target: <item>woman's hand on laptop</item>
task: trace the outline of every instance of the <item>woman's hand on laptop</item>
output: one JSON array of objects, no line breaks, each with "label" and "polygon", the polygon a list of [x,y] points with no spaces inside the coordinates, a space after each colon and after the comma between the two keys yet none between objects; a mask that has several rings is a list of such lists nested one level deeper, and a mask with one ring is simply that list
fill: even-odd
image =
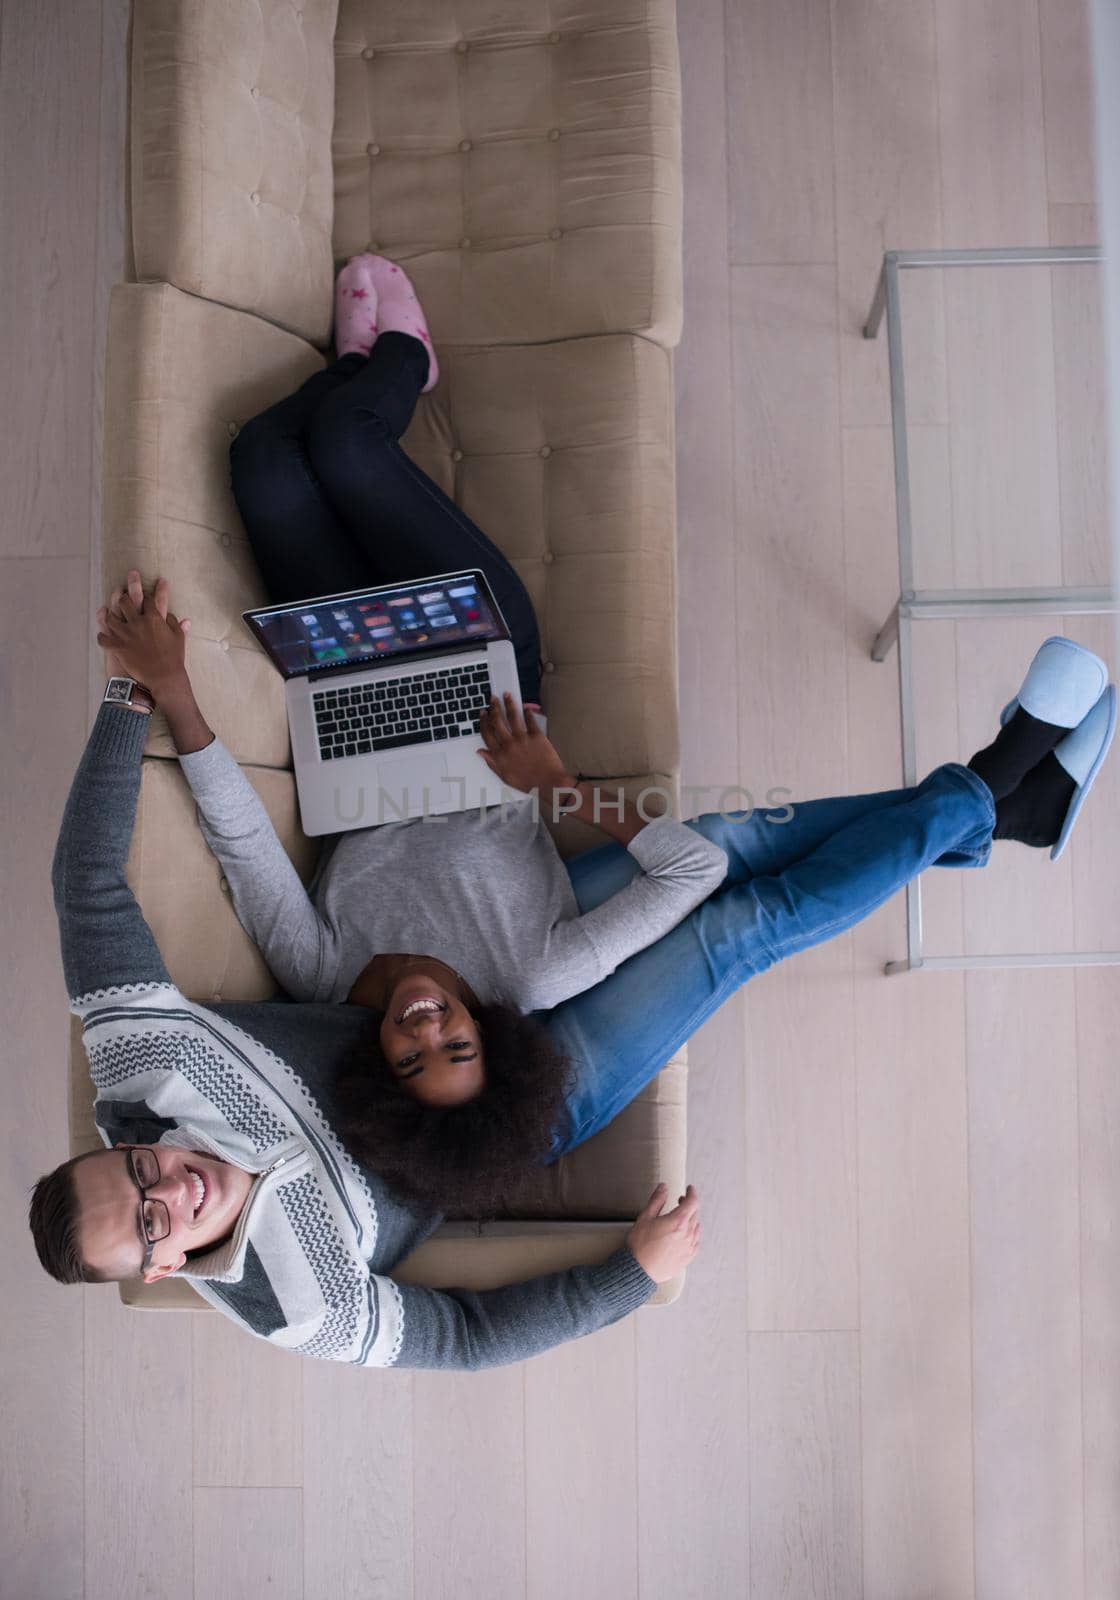
[{"label": "woman's hand on laptop", "polygon": [[672,1211],[662,1212],[667,1198],[667,1185],[660,1183],[626,1236],[626,1245],[650,1278],[659,1284],[673,1279],[690,1264],[699,1247],[700,1233],[697,1192],[691,1184]]},{"label": "woman's hand on laptop", "polygon": [[146,601],[139,572],[134,569],[127,574],[126,585],[113,589],[107,605],[97,611],[98,642],[105,651],[106,669],[110,676],[128,676],[147,687],[157,701],[182,684],[186,678],[185,643],[191,619],[180,619],[169,611],[169,582],[163,578],[157,579],[152,594]]},{"label": "woman's hand on laptop", "polygon": [[537,792],[541,800],[551,802],[555,790],[573,790],[576,782],[536,719],[530,706],[520,708],[512,695],[506,694],[502,702],[494,695],[480,719],[480,733],[485,742],[485,748],[477,752],[504,785],[524,793]]}]

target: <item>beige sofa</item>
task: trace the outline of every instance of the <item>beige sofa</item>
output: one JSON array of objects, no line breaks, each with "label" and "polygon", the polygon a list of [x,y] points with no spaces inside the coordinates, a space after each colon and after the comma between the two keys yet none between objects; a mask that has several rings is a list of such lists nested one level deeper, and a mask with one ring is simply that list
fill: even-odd
[{"label": "beige sofa", "polygon": [[[281,682],[241,621],[241,610],[266,599],[230,490],[228,444],[241,425],[325,363],[337,262],[368,247],[408,264],[441,355],[442,381],[421,403],[404,447],[512,558],[537,604],[546,661],[543,696],[555,742],[581,770],[674,792],[677,766],[672,349],[681,323],[679,97],[674,10],[669,0],[608,0],[495,7],[489,0],[302,0],[139,0],[131,38],[130,238],[134,280],[112,291],[107,348],[102,594],[131,566],[171,579],[173,606],[193,619],[188,662],[202,707],[257,789],[302,875],[311,874],[317,846],[299,831]],[[397,1271],[410,1282],[484,1287],[607,1255],[659,1178],[684,1188],[685,1064],[681,1054],[607,1130],[548,1170],[518,1216],[477,1229],[450,1221]],[[266,999],[276,985],[234,916],[219,868],[206,848],[164,724],[156,715],[147,746],[129,877],[177,984],[197,1001]],[[85,1057],[75,1028],[71,1064],[72,1150],[96,1147]],[[128,1304],[206,1309],[188,1286],[171,1279],[154,1288],[124,1286]],[[561,849],[585,849],[597,837],[563,823]]]}]

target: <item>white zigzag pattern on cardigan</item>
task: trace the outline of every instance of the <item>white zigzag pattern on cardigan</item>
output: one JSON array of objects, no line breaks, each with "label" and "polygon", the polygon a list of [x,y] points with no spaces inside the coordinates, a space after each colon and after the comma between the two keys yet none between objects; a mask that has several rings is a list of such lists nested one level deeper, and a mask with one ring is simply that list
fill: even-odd
[{"label": "white zigzag pattern on cardigan", "polygon": [[89,991],[84,995],[70,999],[69,1004],[72,1011],[78,1012],[98,1001],[114,999],[127,995],[152,994],[163,992],[173,995],[180,994],[175,984],[160,982],[137,982]]},{"label": "white zigzag pattern on cardigan", "polygon": [[280,1187],[278,1193],[281,1204],[313,1272],[328,1309],[323,1325],[311,1339],[296,1347],[300,1353],[329,1359],[338,1357],[349,1351],[356,1338],[358,1324],[357,1303],[354,1291],[360,1281],[317,1187],[308,1175]]},{"label": "white zigzag pattern on cardigan", "polygon": [[247,1084],[243,1073],[237,1072],[203,1039],[146,1028],[135,1033],[86,1042],[93,1080],[99,1090],[106,1090],[129,1078],[159,1071],[178,1072],[219,1111],[229,1125],[249,1140],[258,1154],[279,1144],[288,1132]]}]

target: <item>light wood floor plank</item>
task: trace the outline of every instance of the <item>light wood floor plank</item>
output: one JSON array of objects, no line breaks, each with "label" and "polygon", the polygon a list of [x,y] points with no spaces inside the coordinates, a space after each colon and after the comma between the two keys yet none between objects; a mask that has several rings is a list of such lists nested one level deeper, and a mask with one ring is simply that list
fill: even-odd
[{"label": "light wood floor plank", "polygon": [[944,245],[955,249],[1038,244],[1046,238],[1046,174],[1038,13],[1036,4],[1019,0],[936,0],[940,143]]},{"label": "light wood floor plank", "polygon": [[[195,1493],[195,1546],[196,1596],[222,1596],[224,1600],[294,1600],[304,1600],[302,1545],[301,1490],[294,1488],[197,1488]],[[312,1596],[329,1592],[314,1588],[306,1592]]]},{"label": "light wood floor plank", "polygon": [[[870,1600],[920,1595],[966,1600],[973,1594],[971,1350],[964,1002],[963,974],[883,976],[883,965],[905,951],[904,897],[899,895],[852,935],[859,1171],[860,1347],[864,1595]],[[892,561],[896,543],[890,429],[844,428],[844,535],[850,645],[847,667],[849,760],[853,790],[897,787],[899,780],[897,661],[876,665],[867,654],[871,637],[898,588]],[[937,470],[945,455],[945,428],[915,428],[912,455],[929,475],[914,492],[921,548],[929,553],[930,587],[946,565],[933,508],[947,501],[947,475]],[[949,672],[932,697],[934,713],[948,705],[949,717],[928,714],[930,695],[922,674],[922,742],[955,743],[955,652],[952,629],[931,624],[926,638],[937,646]],[[923,880],[927,894],[960,875],[931,870]],[[928,925],[927,933],[959,947],[951,933]]]},{"label": "light wood floor plank", "polygon": [[858,1324],[857,1183],[855,1077],[850,943],[845,937],[795,957],[791,963],[750,982],[746,996],[745,1025],[748,1258],[748,1317],[751,1330],[854,1329]]},{"label": "light wood floor plank", "polygon": [[[125,238],[125,187],[128,97],[128,36],[132,0],[101,0],[101,84],[98,139],[98,219],[93,292],[93,360],[90,412],[92,426],[89,564],[92,591],[100,586],[101,556],[101,503],[104,439],[104,379],[109,297],[113,284],[131,277],[130,245]],[[96,630],[89,629],[91,720],[104,670],[102,653],[96,642]],[[91,616],[105,597],[100,595],[91,604]]]},{"label": "light wood floor plank", "polygon": [[1085,1552],[1085,1593],[1088,1600],[1108,1600],[1120,1590],[1120,1410],[1116,1403],[1116,1375],[1120,1367],[1120,1259],[1115,1246],[1120,1230],[1117,1172],[1120,1168],[1120,1077],[1116,1070],[1116,1041],[1120,1031],[1120,982],[1115,971],[1088,969],[1076,974],[1079,1117]]},{"label": "light wood floor plank", "polygon": [[1108,501],[1109,460],[1105,344],[1100,267],[1088,263],[1052,268],[1055,373],[1063,582],[1068,585],[1108,585],[1112,565]]},{"label": "light wood floor plank", "polygon": [[750,787],[759,801],[770,786],[784,786],[797,797],[843,791],[846,781],[844,688],[832,665],[846,648],[843,604],[842,485],[835,271],[828,266],[732,268],[732,288],[736,525],[740,542],[738,605],[743,667],[739,687],[739,744]]},{"label": "light wood floor plank", "polygon": [[334,1600],[400,1600],[413,1595],[413,1373],[378,1372],[310,1360],[303,1377],[303,1540],[306,1600],[322,1595]]},{"label": "light wood floor plank", "polygon": [[[885,325],[874,343],[861,337],[885,250],[935,249],[941,241],[937,79],[933,0],[898,6],[875,0],[831,0],[834,66],[837,260],[838,264],[842,418],[845,424],[884,424],[890,417]],[[903,275],[908,413],[913,424],[944,420],[944,315],[939,274],[914,270]]]},{"label": "light wood floor plank", "polygon": [[976,1570],[979,1595],[1012,1594],[1025,1600],[1079,1599],[1084,1587],[1080,1270],[1077,1083],[1073,972],[971,972],[966,977],[969,1068]]},{"label": "light wood floor plank", "polygon": [[415,1592],[427,1600],[451,1600],[467,1592],[493,1596],[495,1600],[520,1600],[526,1591],[526,1523],[525,1368],[505,1367],[477,1373],[419,1373],[414,1376],[414,1462]]},{"label": "light wood floor plank", "polygon": [[0,252],[0,303],[4,308],[0,368],[20,381],[5,383],[0,404],[0,433],[5,443],[3,498],[7,519],[6,554],[63,556],[87,555],[92,449],[89,424],[90,388],[94,346],[91,241],[96,241],[98,216],[98,148],[89,131],[99,126],[101,19],[99,5],[73,7],[60,0],[4,6],[0,44],[0,213],[6,220],[4,249]]},{"label": "light wood floor plank", "polygon": [[828,8],[809,0],[785,0],[781,5],[729,0],[726,9],[726,85],[728,146],[732,162],[730,201],[730,260],[737,264],[835,262],[835,240],[833,181],[831,52]]},{"label": "light wood floor plank", "polygon": [[1048,199],[1053,203],[1091,203],[1094,198],[1094,141],[1090,14],[1089,0],[1038,0],[1039,9]]},{"label": "light wood floor plank", "polygon": [[902,936],[897,917],[878,916],[857,929],[857,1059],[859,1066],[862,1430],[865,1593],[869,1600],[924,1594],[957,1599],[973,1594],[971,1346],[968,1209],[967,1104],[964,1064],[964,977],[953,972],[883,978],[882,962],[897,954]]},{"label": "light wood floor plank", "polygon": [[590,1600],[635,1600],[638,1590],[636,1454],[635,1321],[633,1317],[534,1359],[525,1369],[526,1593],[528,1600],[566,1600],[575,1593]]},{"label": "light wood floor plank", "polygon": [[[0,1464],[0,1547],[5,1553],[0,1588],[33,1600],[68,1600],[82,1594],[83,1319],[81,1289],[54,1284],[38,1265],[26,1220],[29,1191],[36,1180],[67,1156],[65,1062],[69,1051],[69,1022],[51,893],[50,868],[62,810],[86,735],[84,698],[73,691],[84,682],[88,570],[85,557],[54,560],[0,559],[0,673],[5,747],[4,780],[0,794],[0,833],[4,840],[0,904],[19,909],[19,936],[5,943],[3,986],[7,1073],[3,1144],[0,1243],[4,1281],[20,1314],[4,1317],[0,1340],[5,1442]],[[60,632],[55,650],[42,652],[40,621],[44,602],[79,623]],[[52,738],[43,739],[42,702],[16,689],[35,678],[54,709]]]},{"label": "light wood floor plank", "polygon": [[[114,1597],[118,1600],[195,1600],[194,1574],[198,1543],[194,1527],[194,1493],[191,1482],[192,1414],[191,1313],[142,1314],[122,1306],[115,1285],[90,1286],[82,1291],[85,1315],[85,1595]],[[223,1545],[222,1556],[234,1561],[236,1544]]]},{"label": "light wood floor plank", "polygon": [[1101,233],[1097,204],[1052,204],[1048,206],[1049,224],[1049,241],[1051,245],[1072,244],[1101,245]]},{"label": "light wood floor plank", "polygon": [[750,999],[736,997],[727,1003],[689,1044],[689,1175],[700,1195],[703,1238],[680,1300],[662,1314],[640,1315],[637,1325],[638,1556],[641,1600],[702,1600],[747,1592],[751,1514],[748,1471],[749,1413],[746,1268],[748,1207],[744,1145],[744,1088],[740,1041]]},{"label": "light wood floor plank", "polygon": [[1062,577],[1052,300],[1049,268],[1022,267],[962,268],[945,272],[950,410],[951,475],[956,582],[963,587],[1017,587],[1060,583]]},{"label": "light wood floor plank", "polygon": [[302,1386],[305,1363],[286,1352],[251,1341],[224,1317],[200,1315],[192,1317],[194,1437],[194,1484],[199,1487],[299,1487],[302,1483]]},{"label": "light wood floor plank", "polygon": [[860,1508],[859,1373],[858,1339],[854,1333],[755,1333],[750,1336],[751,1438],[751,1600],[818,1600],[854,1600],[862,1594]]},{"label": "light wood floor plank", "polygon": [[740,553],[734,524],[734,416],[732,407],[727,142],[724,98],[710,89],[721,82],[724,66],[724,17],[722,0],[698,0],[680,37],[685,160],[694,176],[684,191],[684,256],[685,332],[674,359],[678,518],[678,640],[682,783],[712,787],[712,793],[685,805],[685,815],[716,808],[719,790],[742,779],[738,764],[737,693],[740,651],[736,609],[736,566]]}]

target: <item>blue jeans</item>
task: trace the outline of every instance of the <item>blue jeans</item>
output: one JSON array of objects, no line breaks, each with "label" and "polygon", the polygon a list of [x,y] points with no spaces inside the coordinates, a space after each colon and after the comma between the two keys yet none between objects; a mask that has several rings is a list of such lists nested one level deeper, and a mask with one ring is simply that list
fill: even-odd
[{"label": "blue jeans", "polygon": [[[995,815],[991,792],[978,776],[961,765],[940,766],[915,788],[793,804],[793,818],[782,822],[788,811],[705,815],[687,823],[726,850],[730,864],[723,885],[668,935],[627,961],[601,983],[541,1017],[549,1033],[571,1061],[575,1076],[567,1098],[571,1131],[556,1140],[551,1160],[594,1135],[634,1098],[689,1036],[744,982],[783,959],[837,936],[863,919],[928,866],[981,867],[989,859]],[[612,842],[569,861],[568,870],[581,913],[605,901],[640,870],[627,849]]]}]

